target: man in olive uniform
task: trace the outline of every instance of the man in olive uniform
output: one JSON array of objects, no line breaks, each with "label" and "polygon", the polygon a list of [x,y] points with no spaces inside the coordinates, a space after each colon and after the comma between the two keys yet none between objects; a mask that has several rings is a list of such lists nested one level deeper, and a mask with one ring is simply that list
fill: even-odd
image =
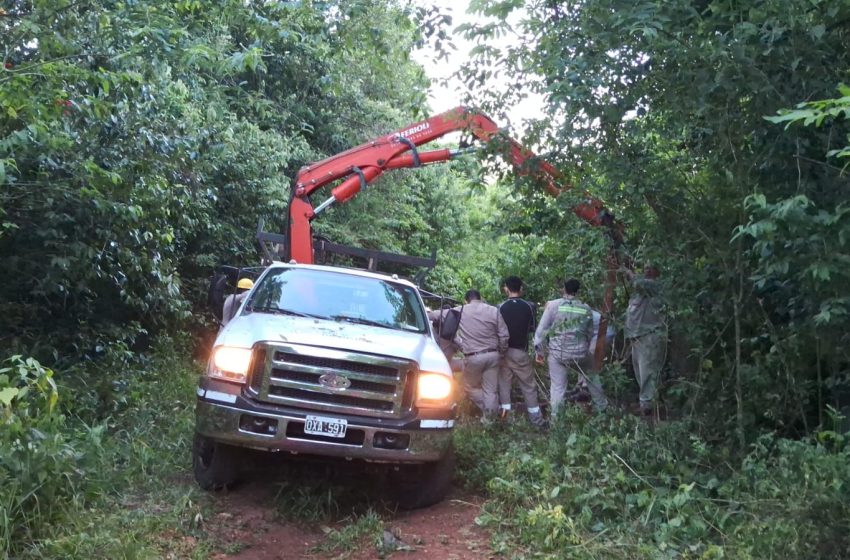
[{"label": "man in olive uniform", "polygon": [[643,277],[638,277],[631,271],[625,269],[624,273],[631,282],[633,289],[626,316],[625,336],[631,342],[633,368],[639,388],[639,401],[641,413],[647,415],[653,410],[658,380],[666,357],[667,329],[663,314],[663,307],[659,271],[655,266],[646,265]]},{"label": "man in olive uniform", "polygon": [[608,402],[601,385],[599,375],[588,371],[582,367],[593,333],[593,324],[592,309],[575,297],[580,287],[579,281],[571,278],[564,283],[562,298],[548,302],[534,336],[534,343],[537,362],[543,364],[544,350],[548,345],[548,365],[551,384],[550,397],[553,417],[562,403],[567,389],[569,370],[575,371],[580,379],[585,381],[595,406],[599,412],[607,408]]}]

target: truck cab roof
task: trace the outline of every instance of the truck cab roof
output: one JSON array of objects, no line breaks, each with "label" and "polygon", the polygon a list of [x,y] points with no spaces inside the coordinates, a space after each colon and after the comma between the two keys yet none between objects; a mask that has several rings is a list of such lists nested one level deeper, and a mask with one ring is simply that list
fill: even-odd
[{"label": "truck cab roof", "polygon": [[418,290],[419,288],[412,282],[395,274],[390,275],[369,271],[363,269],[355,268],[310,264],[301,264],[293,262],[274,261],[268,267],[269,269],[276,268],[298,268],[312,270],[324,271],[336,273],[347,274],[402,284],[406,286],[414,288]]}]

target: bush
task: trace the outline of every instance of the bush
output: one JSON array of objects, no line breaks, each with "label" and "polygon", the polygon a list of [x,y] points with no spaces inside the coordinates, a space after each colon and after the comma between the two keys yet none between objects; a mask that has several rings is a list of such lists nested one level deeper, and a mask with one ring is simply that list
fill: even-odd
[{"label": "bush", "polygon": [[[200,372],[192,361],[189,338],[157,337],[150,354],[136,354],[120,344],[104,347],[99,358],[55,374],[34,360],[16,356],[7,360],[0,374],[0,510],[0,559],[9,554],[22,558],[107,557],[134,556],[121,548],[147,550],[155,540],[148,533],[160,531],[162,519],[144,519],[144,510],[123,511],[123,505],[128,498],[161,509],[160,501],[174,507],[174,516],[184,519],[181,506],[174,506],[172,499],[193,500],[196,489],[161,484],[166,477],[188,478],[196,376]],[[97,380],[109,392],[103,393],[93,383],[81,383],[80,379]]]},{"label": "bush", "polygon": [[736,546],[745,556],[755,558],[773,557],[800,558],[847,558],[850,553],[850,449],[844,443],[844,437],[829,438],[829,444],[775,438],[763,435],[743,462],[739,475],[730,479],[719,489],[720,495],[730,501],[745,503],[746,517],[731,536]]},{"label": "bush", "polygon": [[589,417],[577,409],[568,409],[547,435],[536,435],[517,425],[504,432],[487,431],[475,426],[461,426],[455,439],[460,464],[467,466],[458,471],[465,483],[480,487],[482,478],[489,475],[486,485],[490,498],[479,522],[500,529],[494,533],[496,549],[507,551],[524,550],[531,556],[622,558],[843,558],[850,554],[850,456],[845,437],[830,432],[810,441],[794,441],[770,436],[761,438],[750,453],[736,461],[722,444],[712,448],[695,435],[695,427],[682,422],[667,422],[652,431],[632,417],[603,416]]},{"label": "bush", "polygon": [[45,368],[34,359],[14,355],[3,362],[4,367],[0,368],[0,491],[0,553],[9,554],[14,541],[24,538],[31,538],[54,517],[61,506],[74,492],[84,475],[84,454],[80,453],[66,434],[65,419],[57,410],[59,394],[50,369]]}]

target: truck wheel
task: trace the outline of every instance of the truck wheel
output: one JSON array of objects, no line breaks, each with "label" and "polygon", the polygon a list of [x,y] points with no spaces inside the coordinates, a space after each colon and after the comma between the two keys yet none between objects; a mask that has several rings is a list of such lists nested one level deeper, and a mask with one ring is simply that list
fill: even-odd
[{"label": "truck wheel", "polygon": [[393,473],[391,484],[396,502],[401,509],[414,509],[429,506],[437,503],[444,499],[450,488],[455,468],[455,453],[451,444],[442,457],[436,462],[401,468],[399,472]]},{"label": "truck wheel", "polygon": [[230,486],[236,481],[238,474],[237,452],[235,448],[195,433],[193,444],[193,469],[195,478],[200,487],[205,490],[217,490]]}]

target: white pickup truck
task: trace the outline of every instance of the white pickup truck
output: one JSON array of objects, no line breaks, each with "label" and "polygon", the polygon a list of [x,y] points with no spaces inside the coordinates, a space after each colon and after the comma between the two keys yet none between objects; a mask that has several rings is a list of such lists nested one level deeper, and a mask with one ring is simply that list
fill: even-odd
[{"label": "white pickup truck", "polygon": [[435,339],[420,293],[413,283],[391,276],[353,269],[275,262],[264,271],[235,314],[217,336],[205,375],[198,386],[193,462],[195,478],[203,489],[221,488],[238,480],[242,447],[330,458],[357,459],[387,465],[394,495],[402,507],[421,507],[441,500],[449,488],[455,466],[451,441],[456,411],[455,388],[450,368]]}]

